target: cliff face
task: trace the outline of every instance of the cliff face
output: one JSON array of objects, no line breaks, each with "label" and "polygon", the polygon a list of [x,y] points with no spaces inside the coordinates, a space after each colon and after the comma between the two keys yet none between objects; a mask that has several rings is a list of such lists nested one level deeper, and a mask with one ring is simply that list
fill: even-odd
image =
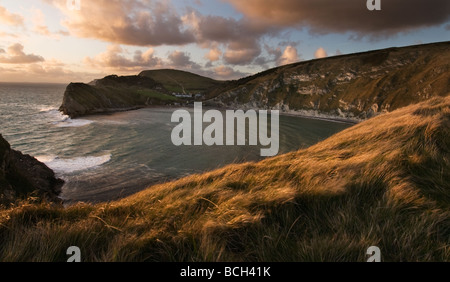
[{"label": "cliff face", "polygon": [[59,202],[58,196],[64,181],[56,178],[54,172],[44,164],[29,155],[25,155],[15,150],[11,149],[10,145],[0,134],[0,204],[8,205],[18,199],[25,197],[30,194],[55,202]]},{"label": "cliff face", "polygon": [[208,102],[211,106],[228,107],[232,108],[275,109],[288,113],[316,116],[341,118],[359,121],[373,116],[428,99],[434,96],[445,96],[450,90],[450,42],[439,43],[381,50],[315,60],[288,65],[266,71],[262,73],[229,83],[223,87],[215,90],[216,97]]}]

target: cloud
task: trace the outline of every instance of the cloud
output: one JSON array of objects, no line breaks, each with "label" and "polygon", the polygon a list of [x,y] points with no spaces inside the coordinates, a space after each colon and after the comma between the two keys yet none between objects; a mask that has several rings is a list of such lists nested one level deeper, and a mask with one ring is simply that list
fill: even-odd
[{"label": "cloud", "polygon": [[116,44],[108,46],[106,51],[94,57],[87,57],[83,60],[85,64],[91,67],[105,71],[121,72],[123,74],[134,74],[145,69],[174,68],[186,70],[197,70],[201,68],[201,66],[191,60],[189,53],[176,50],[168,54],[166,59],[156,56],[153,48],[149,48],[144,52],[137,50],[133,53],[129,52],[121,46]]},{"label": "cloud", "polygon": [[199,69],[200,67],[201,66],[197,64],[192,61],[189,54],[185,52],[180,51],[176,50],[178,51],[174,51],[168,55],[168,58],[171,63],[171,66],[174,67],[178,68]]},{"label": "cloud", "polygon": [[[170,1],[155,1],[133,0],[122,1],[116,0],[99,0],[81,1],[81,11],[74,11],[67,8],[65,0],[45,0],[54,4],[62,11],[65,16],[63,24],[72,35],[85,38],[93,38],[116,44],[136,46],[159,46],[163,45],[178,46],[194,43],[203,48],[208,48],[212,50],[208,56],[211,61],[217,61],[221,55],[226,63],[234,65],[241,65],[250,63],[261,53],[260,38],[266,35],[275,34],[281,29],[264,23],[257,23],[243,18],[239,19],[210,15],[203,15],[192,8],[185,8],[185,12],[182,16]],[[220,45],[225,48],[222,55],[216,47]],[[41,33],[46,33],[46,29],[40,29]]]},{"label": "cloud", "polygon": [[219,60],[222,55],[222,51],[216,46],[211,49],[210,50],[205,56],[205,58],[209,60],[209,62],[214,62]]},{"label": "cloud", "polygon": [[198,64],[192,61],[189,53],[177,50],[169,53],[165,59],[156,56],[152,47],[143,52],[138,50],[133,53],[129,52],[120,45],[114,44],[109,46],[105,52],[101,53],[94,57],[86,57],[84,60],[85,65],[98,70],[105,74],[109,74],[113,72],[119,75],[134,75],[146,69],[157,69],[174,68],[192,72],[197,74],[222,80],[236,79],[250,74],[238,71],[229,66],[221,65],[216,67],[208,66],[204,69]]},{"label": "cloud", "polygon": [[278,66],[279,65],[283,65],[298,62],[300,59],[298,55],[297,49],[293,46],[290,46],[290,45],[286,47],[283,53],[277,61]]},{"label": "cloud", "polygon": [[17,26],[24,26],[24,19],[21,15],[12,13],[9,12],[5,7],[1,6],[0,7],[0,22],[8,25]]},{"label": "cloud", "polygon": [[119,45],[115,44],[107,47],[107,49],[105,52],[101,53],[93,58],[87,56],[84,60],[84,64],[85,63],[92,67],[102,69],[110,69],[133,72],[139,71],[143,68],[156,68],[162,66],[162,60],[154,55],[154,50],[150,48],[144,52],[139,50],[135,51],[132,58],[128,58],[124,49]]},{"label": "cloud", "polygon": [[320,47],[315,51],[314,56],[314,57],[318,59],[320,58],[324,58],[328,56],[326,50],[324,48]]},{"label": "cloud", "polygon": [[236,65],[243,65],[252,63],[255,58],[261,54],[261,48],[258,41],[253,38],[243,38],[239,41],[234,41],[228,44],[227,48],[223,56],[224,61],[229,64]]},{"label": "cloud", "polygon": [[0,37],[10,37],[17,38],[18,36],[17,34],[6,32],[0,31]]},{"label": "cloud", "polygon": [[33,31],[38,34],[40,35],[47,36],[54,38],[59,39],[60,36],[67,36],[71,34],[67,31],[61,30],[54,32],[50,31],[46,23],[45,17],[42,11],[38,9],[33,9],[32,12],[33,12],[33,16],[31,20],[33,24]]},{"label": "cloud", "polygon": [[102,77],[106,75],[102,73],[95,73],[83,71],[76,71],[72,70],[73,66],[72,65],[68,66],[56,60],[49,60],[44,62],[40,62],[33,64],[11,65],[7,68],[0,67],[0,81],[17,82],[55,82],[55,83],[80,81],[87,82],[91,81],[95,78]]},{"label": "cloud", "polygon": [[435,26],[444,23],[450,19],[450,2],[446,0],[396,0],[382,1],[382,11],[368,11],[365,0],[348,0],[344,1],[328,0],[279,0],[275,2],[270,0],[226,0],[253,22],[263,22],[282,27],[291,27],[295,26],[299,28],[308,27],[311,32],[322,34],[337,32],[338,33],[355,32],[359,37],[368,35],[373,38],[385,36],[390,36],[395,34],[425,27]]},{"label": "cloud", "polygon": [[34,24],[34,28],[33,30],[39,34],[48,36],[52,34],[51,33],[45,23],[45,19],[44,15],[41,10],[37,9],[35,9],[33,13],[34,13],[32,20],[33,24]]},{"label": "cloud", "polygon": [[44,61],[44,58],[40,56],[33,54],[26,54],[23,52],[24,46],[19,43],[14,43],[16,44],[11,45],[7,48],[6,52],[0,52],[1,53],[6,53],[6,55],[4,55],[0,56],[0,63],[7,64],[27,64]]},{"label": "cloud", "polygon": [[213,77],[216,79],[222,80],[226,80],[237,79],[242,77],[248,75],[247,73],[243,73],[239,71],[237,71],[230,67],[229,66],[221,65],[222,66],[215,67],[212,74],[209,75]]},{"label": "cloud", "polygon": [[283,54],[283,52],[279,46],[275,48],[265,44],[264,47],[268,55],[272,57],[272,59],[268,60],[267,58],[261,57],[257,59],[259,60],[261,65],[270,62],[278,62],[281,57]]},{"label": "cloud", "polygon": [[195,38],[190,30],[184,27],[181,18],[173,7],[167,2],[156,2],[133,0],[122,1],[116,0],[97,0],[81,1],[81,10],[79,11],[69,9],[66,4],[66,0],[54,0],[50,1],[55,5],[63,12],[66,17],[63,21],[63,25],[73,34],[79,37],[89,38],[93,38],[113,43],[140,46],[181,45],[194,42]]},{"label": "cloud", "polygon": [[257,38],[263,35],[276,30],[269,25],[261,23],[256,23],[243,18],[242,19],[226,18],[221,16],[209,15],[202,15],[195,11],[192,11],[183,17],[183,21],[186,25],[191,27],[195,34],[198,42],[203,41],[201,40],[218,42],[222,43],[232,41],[238,41],[244,38]]},{"label": "cloud", "polygon": [[[268,35],[276,35],[281,29],[272,26],[265,23],[259,23],[248,20],[244,18],[239,19],[222,17],[213,15],[202,15],[195,11],[191,10],[190,12],[183,16],[183,23],[192,30],[195,36],[197,44],[206,48],[211,48],[210,52],[206,57],[212,61],[216,61],[221,54],[225,62],[232,65],[242,65],[251,63],[256,58],[260,55],[261,51],[260,41],[261,37]],[[219,44],[225,47],[223,54],[217,47]]]}]

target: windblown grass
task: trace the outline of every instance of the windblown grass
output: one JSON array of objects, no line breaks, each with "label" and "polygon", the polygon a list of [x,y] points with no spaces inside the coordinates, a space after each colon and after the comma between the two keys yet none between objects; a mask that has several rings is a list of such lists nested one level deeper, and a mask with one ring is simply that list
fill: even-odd
[{"label": "windblown grass", "polygon": [[157,185],[119,201],[93,205],[81,203],[67,208],[46,204],[23,203],[0,212],[0,261],[63,261],[67,259],[66,249],[73,245],[80,247],[83,261],[365,261],[367,247],[374,245],[380,247],[383,261],[450,261],[450,97],[446,96],[400,109],[356,125],[306,149],[267,159],[261,162],[232,165],[207,173],[189,176],[176,181]]}]

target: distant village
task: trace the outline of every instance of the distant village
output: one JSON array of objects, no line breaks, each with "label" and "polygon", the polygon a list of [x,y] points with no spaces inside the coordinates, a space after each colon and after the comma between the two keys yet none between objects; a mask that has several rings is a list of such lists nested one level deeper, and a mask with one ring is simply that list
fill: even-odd
[{"label": "distant village", "polygon": [[174,96],[178,98],[189,98],[202,99],[204,95],[200,93],[193,93],[195,94],[189,93],[178,93],[174,92],[173,91],[172,96]]}]

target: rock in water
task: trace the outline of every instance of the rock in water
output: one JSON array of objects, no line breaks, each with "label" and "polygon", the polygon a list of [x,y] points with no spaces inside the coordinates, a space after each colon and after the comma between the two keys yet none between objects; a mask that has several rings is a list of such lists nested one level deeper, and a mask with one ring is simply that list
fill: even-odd
[{"label": "rock in water", "polygon": [[60,202],[59,195],[64,181],[55,177],[54,172],[44,164],[40,162],[32,156],[23,154],[20,152],[12,149],[9,143],[0,135],[0,204],[7,205],[12,203],[19,199],[25,198],[31,194],[45,200],[53,202]]}]

